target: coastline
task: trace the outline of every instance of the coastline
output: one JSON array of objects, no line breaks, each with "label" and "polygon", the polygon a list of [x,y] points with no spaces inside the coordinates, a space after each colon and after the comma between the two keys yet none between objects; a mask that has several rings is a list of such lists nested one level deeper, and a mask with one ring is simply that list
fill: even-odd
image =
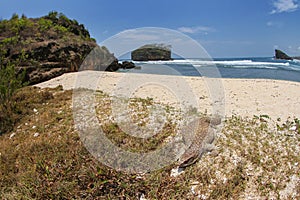
[{"label": "coastline", "polygon": [[[250,117],[264,115],[268,115],[271,119],[275,120],[279,118],[284,120],[290,118],[300,118],[300,104],[300,83],[296,82],[279,80],[259,79],[241,79],[225,78],[217,79],[201,77],[180,76],[187,82],[198,101],[200,111],[210,113],[213,103],[210,97],[211,92],[207,86],[207,81],[216,81],[223,87],[224,95],[223,97],[225,116],[229,117],[233,115],[237,115],[243,117]],[[45,88],[49,87],[52,88],[62,84],[64,90],[74,89],[78,76],[89,82],[92,76],[98,80],[97,88],[91,85],[92,88],[102,91],[111,95],[114,91],[116,86],[121,85],[123,89],[127,89],[125,84],[120,82],[125,80],[130,81],[130,79],[135,80],[153,80],[160,81],[161,85],[157,84],[144,85],[134,92],[133,96],[143,98],[149,97],[161,102],[173,105],[178,103],[174,94],[169,90],[161,86],[171,81],[177,81],[178,77],[165,75],[141,74],[103,72],[87,71],[81,72],[67,73],[51,80],[34,85],[38,87]]]}]

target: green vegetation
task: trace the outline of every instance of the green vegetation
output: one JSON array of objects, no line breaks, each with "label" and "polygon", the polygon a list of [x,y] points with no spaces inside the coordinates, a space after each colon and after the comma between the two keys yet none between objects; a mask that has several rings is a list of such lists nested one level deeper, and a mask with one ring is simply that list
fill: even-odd
[{"label": "green vegetation", "polygon": [[14,121],[12,116],[14,111],[16,102],[13,102],[12,99],[13,94],[20,88],[22,87],[22,77],[20,76],[16,76],[15,68],[13,64],[9,64],[6,66],[1,66],[0,69],[0,134],[5,132],[11,129],[13,124],[14,124]]},{"label": "green vegetation", "polygon": [[91,38],[89,33],[86,29],[83,24],[80,24],[75,20],[68,19],[64,14],[52,11],[47,15],[43,17],[37,18],[27,18],[24,14],[20,18],[16,13],[8,20],[0,20],[0,43],[3,49],[13,49],[17,52],[23,50],[30,51],[31,49],[29,44],[40,43],[38,42],[53,40],[62,41],[68,38],[68,41],[84,42],[88,42],[90,41],[95,42],[95,39]]},{"label": "green vegetation", "polygon": [[[223,128],[218,134],[215,144],[216,149],[209,154],[205,154],[199,162],[192,166],[187,168],[184,173],[176,177],[169,176],[173,165],[157,171],[145,174],[128,174],[114,170],[98,162],[84,147],[74,127],[72,108],[72,91],[63,91],[61,87],[50,89],[42,89],[31,87],[25,87],[16,92],[13,99],[18,102],[19,119],[13,130],[0,136],[0,199],[138,199],[142,194],[148,199],[243,199],[247,198],[260,199],[298,199],[300,195],[299,174],[299,166],[300,160],[299,156],[300,136],[297,130],[289,130],[300,123],[298,119],[290,119],[281,124],[275,120],[275,126],[271,123],[266,121],[267,116],[255,117],[251,119],[234,116],[227,119]],[[165,127],[161,135],[140,145],[133,143],[142,142],[125,136],[116,124],[109,121],[111,114],[110,104],[111,98],[103,93],[97,91],[96,96],[98,104],[96,108],[98,119],[105,129],[106,135],[123,148],[130,148],[137,151],[152,150],[158,141],[171,134],[175,129]],[[151,99],[129,99],[133,120],[137,117],[147,120],[149,106],[156,103]],[[137,110],[141,110],[141,115],[135,115]],[[173,115],[170,108],[166,108]],[[174,124],[171,120],[169,124]]]},{"label": "green vegetation", "polygon": [[75,20],[68,19],[65,15],[55,12],[51,12],[47,15],[40,18],[27,18],[24,14],[20,18],[16,13],[8,20],[0,20],[0,38],[1,56],[4,56],[4,63],[9,61],[15,63],[24,52],[28,55],[28,59],[23,59],[19,66],[30,66],[30,63],[35,63],[32,65],[39,65],[39,62],[48,62],[39,60],[41,56],[40,54],[41,49],[36,52],[32,51],[41,46],[55,40],[56,43],[62,45],[60,46],[71,44],[81,44],[87,42],[95,43],[94,38],[90,38],[89,32],[85,29],[84,25],[80,24]]},{"label": "green vegetation", "polygon": [[[96,41],[92,38],[90,38],[89,32],[85,29],[84,25],[80,24],[75,20],[68,19],[65,15],[53,11],[47,15],[43,17],[34,19],[35,18],[28,18],[23,14],[21,18],[16,14],[13,15],[10,20],[0,20],[0,29],[1,33],[0,38],[0,43],[4,45],[4,48],[8,48],[10,44],[14,45],[19,42],[23,42],[29,39],[32,42],[38,42],[47,40],[52,39],[59,39],[66,35],[71,38],[77,37],[84,41]],[[36,41],[33,40],[34,37]]]},{"label": "green vegetation", "polygon": [[[3,51],[1,44],[0,46],[0,50],[1,48],[2,52],[0,52],[0,135],[12,129],[13,126],[16,121],[16,115],[18,114],[17,107],[17,103],[13,98],[18,89],[19,89],[25,85],[24,81],[25,75],[25,70],[21,71],[22,72],[17,72],[15,68],[16,62],[15,63],[9,62],[11,61],[6,62],[4,57],[5,51]],[[21,58],[18,59],[18,61],[24,58],[24,53]]]},{"label": "green vegetation", "polygon": [[[69,19],[61,13],[51,12],[47,15],[39,18],[28,18],[23,14],[20,18],[16,13],[8,20],[0,20],[0,38],[1,56],[4,56],[3,63],[5,65],[9,62],[13,63],[17,62],[16,71],[27,69],[28,74],[26,76],[30,84],[41,82],[60,75],[68,71],[76,71],[79,67],[84,59],[95,46],[97,46],[94,39],[90,37],[89,33],[83,25],[74,20]],[[19,59],[24,53],[28,56],[19,63]]]},{"label": "green vegetation", "polygon": [[52,21],[44,18],[41,18],[38,20],[39,30],[43,32],[44,31],[46,31],[50,29],[53,25]]},{"label": "green vegetation", "polygon": [[19,39],[17,36],[13,36],[13,37],[6,38],[1,41],[1,44],[4,45],[13,45],[17,44],[17,43]]}]

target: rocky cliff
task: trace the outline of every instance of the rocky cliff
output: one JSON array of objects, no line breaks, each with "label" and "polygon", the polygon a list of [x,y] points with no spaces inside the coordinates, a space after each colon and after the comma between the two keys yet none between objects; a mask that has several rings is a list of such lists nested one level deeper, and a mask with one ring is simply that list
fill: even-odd
[{"label": "rocky cliff", "polygon": [[50,12],[47,16],[36,18],[28,18],[25,16],[20,17],[15,14],[8,20],[0,20],[0,64],[4,66],[9,62],[15,63],[18,71],[26,70],[26,80],[31,84],[37,83],[48,80],[67,72],[73,72],[78,70],[86,56],[96,47],[99,55],[99,53],[103,56],[97,59],[109,58],[110,64],[103,60],[100,62],[108,65],[100,65],[94,66],[89,68],[111,71],[114,71],[123,66],[116,59],[105,47],[99,47],[96,43],[95,39],[91,38],[89,33],[86,28],[75,20],[68,19],[65,15],[54,12]]},{"label": "rocky cliff", "polygon": [[171,52],[170,47],[163,44],[148,44],[150,45],[145,45],[131,52],[131,59],[135,61],[144,61],[163,60],[171,60]]}]

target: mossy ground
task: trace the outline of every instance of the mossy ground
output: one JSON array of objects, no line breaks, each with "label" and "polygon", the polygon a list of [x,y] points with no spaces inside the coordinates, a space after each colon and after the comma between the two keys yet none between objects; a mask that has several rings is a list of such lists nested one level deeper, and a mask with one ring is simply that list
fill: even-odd
[{"label": "mossy ground", "polygon": [[[226,120],[222,131],[218,133],[215,143],[217,148],[212,152],[203,156],[200,162],[186,169],[184,173],[176,177],[170,177],[170,170],[176,166],[171,166],[146,174],[128,174],[106,167],[90,155],[83,145],[74,127],[72,108],[72,91],[64,91],[60,88],[50,89],[42,89],[30,87],[25,87],[17,93],[20,115],[12,132],[0,135],[0,199],[137,199],[143,195],[147,199],[284,199],[295,199],[300,198],[300,169],[299,165],[300,141],[299,129],[293,130],[299,121],[292,119],[284,123],[273,126],[271,122],[265,122],[264,117],[255,117],[250,119],[234,116]],[[106,126],[107,135],[115,138],[114,143],[123,142],[123,147],[127,148],[125,141],[129,141],[117,127],[107,121]],[[108,99],[106,94],[96,96],[103,106],[98,107],[97,113],[100,118],[110,114],[109,108],[104,106]],[[160,139],[156,138],[143,145],[129,146],[138,149],[151,150]],[[137,106],[143,107],[154,102],[150,100],[134,99],[132,103],[132,111]],[[162,132],[169,136],[173,130],[171,120],[169,128]],[[141,117],[147,120],[147,113],[141,113]]]}]

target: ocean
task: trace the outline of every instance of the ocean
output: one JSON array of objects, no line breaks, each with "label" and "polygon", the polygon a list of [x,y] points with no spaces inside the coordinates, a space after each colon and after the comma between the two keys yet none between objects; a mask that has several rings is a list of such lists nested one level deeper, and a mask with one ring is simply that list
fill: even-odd
[{"label": "ocean", "polygon": [[[135,65],[140,67],[140,69],[133,69],[129,71],[137,73],[159,74],[170,75],[201,76],[220,78],[238,78],[261,79],[267,79],[286,80],[300,82],[300,60],[287,61],[289,60],[277,60],[271,57],[266,57],[264,58],[229,58],[223,59],[217,58],[210,61],[198,59],[177,59],[170,61],[154,61],[140,62],[134,61]],[[119,70],[123,72],[130,70]]]}]

